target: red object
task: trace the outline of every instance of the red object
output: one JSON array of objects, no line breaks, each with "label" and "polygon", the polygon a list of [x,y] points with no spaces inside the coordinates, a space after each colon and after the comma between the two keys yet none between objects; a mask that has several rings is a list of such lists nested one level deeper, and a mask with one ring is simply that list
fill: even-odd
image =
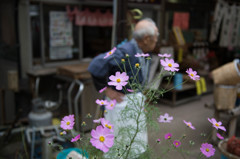
[{"label": "red object", "polygon": [[174,12],[173,27],[179,26],[177,27],[179,27],[183,30],[187,30],[189,27],[189,13],[187,12]]},{"label": "red object", "polygon": [[86,20],[87,22],[86,17],[86,11],[85,10],[83,11],[77,11],[75,21],[75,25],[77,25],[81,26],[86,25]]},{"label": "red object", "polygon": [[92,12],[87,9],[85,11],[86,20],[86,24],[84,25],[91,26],[97,26],[97,16],[95,12]]},{"label": "red object", "polygon": [[[69,5],[66,6],[67,14],[67,15],[70,21],[73,21],[75,13],[73,10],[72,12]],[[75,8],[74,9],[75,11]]]},{"label": "red object", "polygon": [[103,27],[108,25],[108,20],[106,16],[104,15],[106,14],[101,13],[99,9],[97,9],[95,13],[97,17],[97,25],[99,26],[103,26]]},{"label": "red object", "polygon": [[239,139],[234,136],[233,136],[228,140],[227,145],[227,151],[230,153],[240,157],[240,139]]},{"label": "red object", "polygon": [[104,13],[103,13],[98,9],[94,12],[89,11],[89,9],[86,9],[82,11],[78,11],[77,8],[75,12],[74,10],[74,14],[76,15],[75,22],[75,24],[81,26],[101,26],[103,27],[108,26],[112,26],[113,24],[113,16],[109,9]]},{"label": "red object", "polygon": [[105,14],[106,17],[108,21],[107,24],[107,26],[113,26],[113,14],[109,11],[111,10],[107,10]]}]

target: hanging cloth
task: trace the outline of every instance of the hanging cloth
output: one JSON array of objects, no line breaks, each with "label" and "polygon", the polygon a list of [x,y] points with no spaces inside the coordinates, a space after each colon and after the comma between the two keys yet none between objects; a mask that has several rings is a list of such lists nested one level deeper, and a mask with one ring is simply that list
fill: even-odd
[{"label": "hanging cloth", "polygon": [[211,27],[211,31],[209,40],[210,42],[214,42],[217,38],[218,32],[219,34],[220,25],[224,15],[227,4],[228,3],[223,2],[225,1],[219,0],[216,5],[214,13],[213,21]]},{"label": "hanging cloth", "polygon": [[96,13],[97,19],[97,24],[98,26],[102,26],[103,27],[108,26],[108,20],[106,14],[102,13],[98,8],[95,13]]},{"label": "hanging cloth", "polygon": [[87,18],[86,15],[86,10],[81,11],[77,10],[76,12],[75,25],[82,26],[86,25]]}]

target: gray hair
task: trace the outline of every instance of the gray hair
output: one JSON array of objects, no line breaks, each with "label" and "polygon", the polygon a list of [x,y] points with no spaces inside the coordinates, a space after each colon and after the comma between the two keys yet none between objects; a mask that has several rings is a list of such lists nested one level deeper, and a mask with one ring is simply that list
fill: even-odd
[{"label": "gray hair", "polygon": [[142,38],[146,35],[154,36],[155,34],[155,30],[156,24],[152,19],[148,18],[145,18],[140,21],[147,21],[153,24],[154,25],[147,25],[147,27],[141,29],[135,30],[134,29],[132,37],[137,40],[139,40],[144,39]]}]

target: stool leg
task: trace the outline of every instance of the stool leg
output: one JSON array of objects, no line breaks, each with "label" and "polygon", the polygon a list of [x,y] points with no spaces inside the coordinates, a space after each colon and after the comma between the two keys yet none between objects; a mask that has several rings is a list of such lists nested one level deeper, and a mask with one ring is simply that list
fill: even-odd
[{"label": "stool leg", "polygon": [[68,98],[68,113],[71,114],[72,114],[73,110],[72,112],[72,104],[71,97],[71,93],[74,87],[75,83],[75,81],[71,82],[71,83],[68,89],[68,96],[67,94]]},{"label": "stool leg", "polygon": [[76,121],[76,128],[78,132],[80,130],[79,119],[79,113],[78,104],[79,98],[84,88],[84,84],[78,80],[76,80],[76,82],[79,86],[79,88],[77,93],[74,99],[74,109]]}]

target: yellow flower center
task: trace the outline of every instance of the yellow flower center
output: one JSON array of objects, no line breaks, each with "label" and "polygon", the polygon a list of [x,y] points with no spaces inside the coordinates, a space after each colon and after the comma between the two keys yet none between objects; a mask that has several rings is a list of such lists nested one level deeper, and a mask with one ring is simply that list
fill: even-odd
[{"label": "yellow flower center", "polygon": [[125,62],[125,59],[121,59],[122,62]]},{"label": "yellow flower center", "polygon": [[139,63],[137,63],[136,62],[135,67],[139,67]]},{"label": "yellow flower center", "polygon": [[115,80],[119,83],[121,82],[121,79],[119,79]]},{"label": "yellow flower center", "polygon": [[63,134],[63,132],[60,132],[61,137]]},{"label": "yellow flower center", "polygon": [[192,125],[188,124],[186,125],[190,127]]},{"label": "yellow flower center", "polygon": [[109,105],[112,107],[113,107],[113,104]]},{"label": "yellow flower center", "polygon": [[172,67],[172,64],[170,63],[167,65],[170,67]]},{"label": "yellow flower center", "polygon": [[105,102],[101,102],[102,106],[104,103]]},{"label": "yellow flower center", "polygon": [[110,55],[113,53],[110,51],[109,54]]},{"label": "yellow flower center", "polygon": [[218,123],[215,124],[218,128],[219,124]]},{"label": "yellow flower center", "polygon": [[110,125],[106,124],[105,125],[106,127],[110,129],[112,128]]},{"label": "yellow flower center", "polygon": [[193,77],[195,75],[191,73],[190,75]]},{"label": "yellow flower center", "polygon": [[66,124],[69,125],[70,125],[70,124],[69,120]]},{"label": "yellow flower center", "polygon": [[175,144],[176,145],[178,145],[177,141]]},{"label": "yellow flower center", "polygon": [[209,149],[207,147],[206,152],[209,152]]},{"label": "yellow flower center", "polygon": [[106,139],[102,136],[100,136],[99,139],[100,142],[104,142],[105,140]]},{"label": "yellow flower center", "polygon": [[172,136],[168,136],[168,139],[172,138],[170,137]]}]

